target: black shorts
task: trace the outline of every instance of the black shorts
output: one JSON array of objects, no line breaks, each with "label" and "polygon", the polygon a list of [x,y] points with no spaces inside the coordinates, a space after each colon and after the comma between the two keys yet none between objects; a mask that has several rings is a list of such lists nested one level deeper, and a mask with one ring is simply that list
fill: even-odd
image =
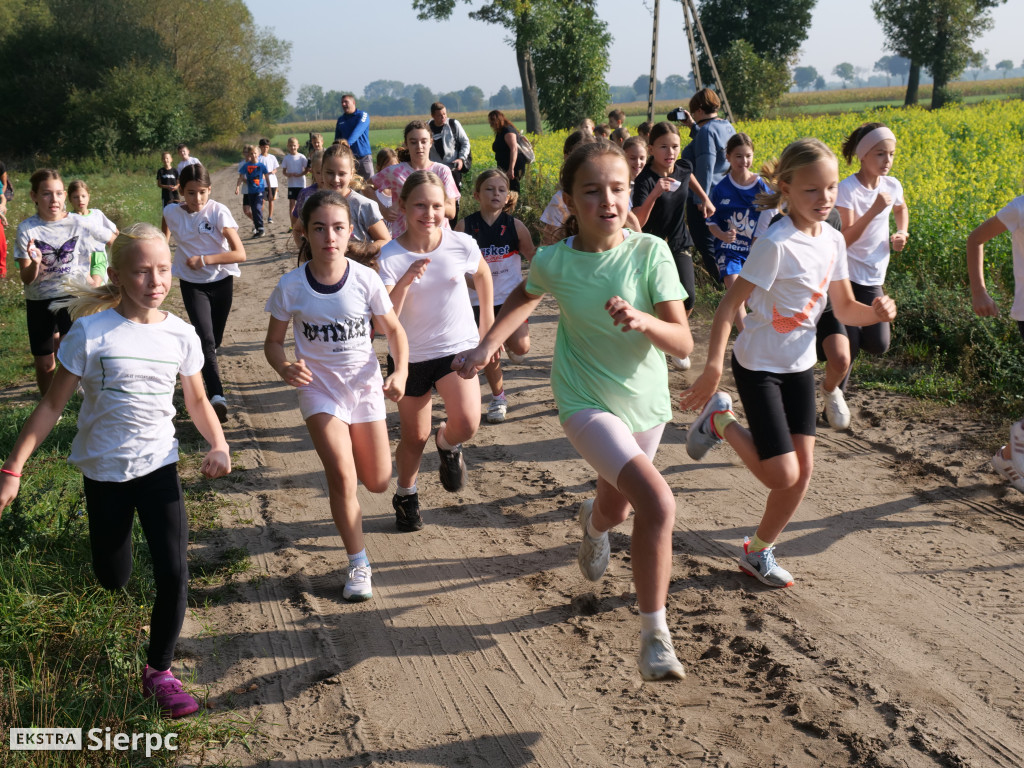
[{"label": "black shorts", "polygon": [[[432,389],[436,389],[436,382],[453,372],[451,365],[456,355],[452,354],[440,358],[409,364],[405,395],[411,397],[420,397],[429,393]],[[389,353],[387,357],[387,375],[390,376],[394,371],[394,362]]]},{"label": "black shorts", "polygon": [[289,186],[287,196],[288,200],[296,200],[303,189],[303,187],[293,187]]},{"label": "black shorts", "polygon": [[848,339],[848,333],[845,325],[836,318],[829,299],[816,327],[816,348],[817,358],[819,362],[826,362],[827,360],[823,345],[824,340],[830,336],[835,335],[840,335]]},{"label": "black shorts", "polygon": [[51,303],[59,299],[48,299],[34,300],[26,299],[26,309],[27,323],[31,354],[36,357],[44,357],[54,354],[53,334],[56,330],[62,336],[66,335],[71,328],[72,320],[68,309],[64,307],[57,309],[51,309]]},{"label": "black shorts", "polygon": [[268,187],[267,194],[266,192],[265,199],[271,201],[276,199],[278,187]]},{"label": "black shorts", "polygon": [[791,434],[812,436],[816,435],[816,415],[815,382],[813,367],[804,371],[793,373],[774,373],[763,371],[751,371],[739,364],[733,354],[732,368],[738,392],[746,414],[749,428],[759,457],[762,461],[794,451]]}]

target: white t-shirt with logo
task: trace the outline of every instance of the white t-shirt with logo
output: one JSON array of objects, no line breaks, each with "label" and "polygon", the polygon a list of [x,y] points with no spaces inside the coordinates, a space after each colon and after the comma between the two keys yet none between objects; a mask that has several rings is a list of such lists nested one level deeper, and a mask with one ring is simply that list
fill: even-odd
[{"label": "white t-shirt with logo", "polygon": [[69,289],[65,283],[66,279],[78,281],[87,279],[89,275],[90,255],[96,242],[105,244],[111,233],[95,218],[69,214],[62,219],[55,221],[45,221],[36,215],[22,221],[18,226],[15,258],[24,261],[31,259],[28,253],[29,242],[42,253],[37,278],[24,287],[25,298],[31,300],[45,300],[68,295]]},{"label": "white t-shirt with logo", "polygon": [[890,256],[889,218],[894,206],[903,205],[904,201],[902,184],[891,176],[880,176],[877,189],[869,189],[863,186],[854,174],[840,182],[835,206],[853,211],[854,219],[860,219],[870,208],[879,193],[885,192],[891,195],[892,203],[871,220],[857,241],[847,246],[850,280],[861,285],[883,285]]},{"label": "white t-shirt with logo", "polygon": [[187,265],[186,260],[191,257],[230,251],[230,244],[223,234],[223,230],[229,228],[237,229],[237,224],[227,207],[210,199],[205,206],[196,213],[188,213],[184,204],[174,203],[164,207],[163,217],[177,245],[172,266],[172,274],[180,279],[194,283],[206,283],[218,281],[228,276],[237,276],[241,274],[237,263],[209,265],[193,269]]},{"label": "white t-shirt with logo", "polygon": [[744,328],[735,341],[733,350],[738,362],[746,369],[779,373],[801,372],[810,368],[816,363],[815,339],[817,322],[826,305],[829,283],[848,278],[845,240],[838,231],[822,223],[819,236],[812,237],[796,229],[788,216],[779,221],[754,243],[739,276],[752,283],[755,287],[747,303],[750,309]]},{"label": "white t-shirt with logo", "polygon": [[302,177],[287,177],[287,185],[290,188],[296,188],[303,189],[306,185],[305,172],[307,165],[307,158],[301,153],[287,154],[281,160],[280,167],[287,173],[303,173]]},{"label": "white t-shirt with logo", "polygon": [[268,174],[270,188],[276,188],[280,185],[276,172],[281,165],[273,153],[268,152],[267,154],[260,154],[257,159],[264,164]]},{"label": "white t-shirt with logo", "polygon": [[85,394],[78,418],[78,428],[68,461],[79,468],[86,477],[100,482],[121,482],[146,475],[178,460],[178,442],[175,437],[173,396],[178,377],[195,375],[201,371],[204,361],[199,338],[192,326],[169,312],[160,323],[140,324],[124,318],[113,308],[77,319],[59,346],[58,359],[69,372],[79,377]]},{"label": "white t-shirt with logo", "polygon": [[1015,286],[1014,302],[1011,311],[1011,318],[1018,321],[1024,321],[1024,196],[1019,196],[1011,201],[997,213],[997,217],[1007,228],[1011,235],[1013,263]]},{"label": "white t-shirt with logo", "polygon": [[389,241],[382,249],[379,259],[380,276],[386,286],[394,286],[415,261],[428,257],[431,261],[423,276],[409,287],[399,318],[408,337],[411,363],[423,362],[447,356],[475,346],[479,343],[479,335],[472,311],[466,277],[477,272],[481,258],[479,246],[471,236],[448,229],[441,229],[442,240],[436,250],[428,253],[411,253],[396,240]]},{"label": "white t-shirt with logo", "polygon": [[306,386],[320,389],[324,392],[375,390],[383,398],[383,380],[373,347],[370,326],[371,315],[386,315],[393,306],[380,276],[369,268],[348,259],[348,270],[342,287],[337,293],[327,294],[314,291],[307,278],[305,264],[283,275],[267,301],[264,309],[279,321],[292,323],[297,359],[302,359],[313,374],[313,382]]}]

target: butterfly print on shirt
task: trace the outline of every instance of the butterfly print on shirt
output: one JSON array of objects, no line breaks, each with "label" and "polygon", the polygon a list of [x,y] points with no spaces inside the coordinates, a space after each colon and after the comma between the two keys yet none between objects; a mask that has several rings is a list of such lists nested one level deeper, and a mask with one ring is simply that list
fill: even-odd
[{"label": "butterfly print on shirt", "polygon": [[57,248],[43,241],[37,241],[35,245],[40,250],[42,264],[48,268],[60,265],[66,264],[74,258],[76,248],[78,240],[78,236],[74,236]]}]

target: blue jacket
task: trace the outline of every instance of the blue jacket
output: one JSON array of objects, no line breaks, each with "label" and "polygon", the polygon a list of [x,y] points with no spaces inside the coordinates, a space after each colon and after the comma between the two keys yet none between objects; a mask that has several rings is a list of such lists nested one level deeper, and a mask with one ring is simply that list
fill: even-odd
[{"label": "blue jacket", "polygon": [[343,114],[337,119],[335,134],[335,141],[345,139],[351,147],[356,158],[371,154],[371,148],[368,136],[369,124],[369,116],[365,111],[356,110],[351,114]]},{"label": "blue jacket", "polygon": [[737,132],[732,124],[722,119],[713,119],[704,123],[695,131],[690,131],[694,141],[686,149],[692,149],[691,161],[694,167],[693,176],[708,195],[715,184],[730,171],[725,149],[728,139]]}]

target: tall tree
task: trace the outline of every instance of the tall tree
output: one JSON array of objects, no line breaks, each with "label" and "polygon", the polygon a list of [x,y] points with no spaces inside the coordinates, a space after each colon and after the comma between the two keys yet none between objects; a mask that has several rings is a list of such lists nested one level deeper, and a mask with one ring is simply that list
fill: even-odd
[{"label": "tall tree", "polygon": [[843,62],[835,66],[832,73],[837,76],[844,83],[843,87],[845,88],[855,79],[855,71],[853,65],[848,62]]},{"label": "tall tree", "polygon": [[605,77],[608,66],[608,49],[612,38],[605,23],[597,15],[593,0],[556,0],[552,18],[553,28],[560,30],[536,54],[534,59],[539,87],[539,105],[551,128],[557,130],[573,128],[585,117],[593,117],[604,113],[610,97]]},{"label": "tall tree", "polygon": [[[538,93],[538,84],[534,59],[537,52],[546,42],[550,14],[545,12],[552,0],[492,0],[469,13],[470,18],[503,27],[510,33],[506,41],[514,48],[521,81],[526,117],[526,130],[537,134],[543,131]],[[434,19],[447,20],[454,10],[458,0],[411,0],[420,20]],[[471,4],[474,0],[462,0]]]},{"label": "tall tree", "polygon": [[996,70],[997,69],[1003,70],[1003,78],[1005,78],[1010,71],[1014,69],[1014,65],[1012,61],[1008,59],[1005,59],[998,62],[995,66]]},{"label": "tall tree", "polygon": [[974,52],[972,46],[975,39],[992,26],[990,10],[1006,0],[872,0],[872,10],[882,27],[889,49],[911,61],[905,104],[916,104],[920,67],[927,69],[933,78],[932,108],[941,107],[948,98],[947,84],[967,67]]},{"label": "tall tree", "polygon": [[818,77],[818,71],[812,66],[801,66],[795,68],[793,72],[793,79],[798,88],[802,89],[806,89],[812,86]]}]

